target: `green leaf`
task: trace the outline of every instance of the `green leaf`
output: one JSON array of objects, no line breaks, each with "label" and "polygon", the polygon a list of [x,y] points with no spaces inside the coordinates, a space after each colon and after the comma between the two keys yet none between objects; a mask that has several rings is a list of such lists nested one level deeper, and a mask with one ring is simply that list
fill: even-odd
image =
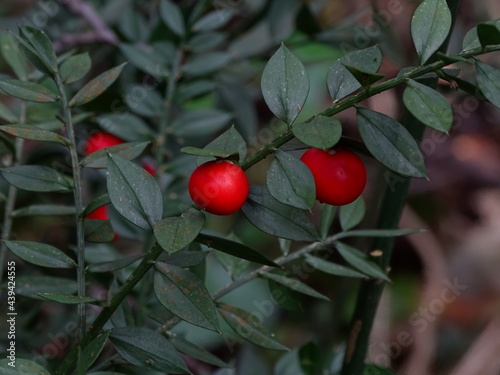
[{"label": "green leaf", "polygon": [[299,241],[307,241],[309,242],[317,240],[319,236],[314,226],[304,211],[294,207],[283,204],[273,198],[265,186],[251,186],[250,193],[248,198],[242,209],[242,211],[251,223],[264,232],[274,236]]},{"label": "green leaf", "polygon": [[373,84],[384,78],[385,76],[384,74],[376,73],[361,69],[355,66],[351,66],[347,64],[343,64],[344,66],[352,75],[365,89],[370,87]]},{"label": "green leaf", "polygon": [[78,368],[83,370],[81,371],[86,371],[95,361],[99,356],[103,349],[109,336],[110,330],[100,335],[83,348],[79,357],[79,361]]},{"label": "green leaf", "polygon": [[76,208],[73,206],[69,206],[46,204],[40,204],[38,205],[32,205],[20,208],[14,211],[11,216],[15,218],[19,217],[34,216],[41,216],[64,215],[76,215]]},{"label": "green leaf", "polygon": [[335,206],[323,203],[322,206],[321,212],[320,229],[320,234],[322,239],[325,239],[327,237],[334,220],[337,210],[337,206]]},{"label": "green leaf", "polygon": [[104,168],[107,166],[108,154],[119,157],[125,160],[131,160],[136,158],[143,153],[143,152],[149,144],[151,142],[128,142],[116,145],[98,150],[90,154],[80,161],[80,165],[90,168]]},{"label": "green leaf", "polygon": [[183,16],[178,6],[169,0],[161,0],[160,5],[160,16],[163,21],[167,27],[177,35],[181,37],[185,35],[185,25]]},{"label": "green leaf", "polygon": [[123,92],[123,98],[126,104],[132,111],[141,116],[146,118],[150,118],[156,121],[162,116],[165,106],[164,100],[158,90],[146,90],[143,84],[129,84]]},{"label": "green leaf", "polygon": [[113,205],[120,214],[132,223],[145,230],[151,230],[157,222],[161,220],[163,213],[163,198],[161,190],[157,180],[141,167],[129,161],[113,155],[109,154],[108,161],[108,167],[107,186],[110,199]]},{"label": "green leaf", "polygon": [[267,186],[272,196],[281,203],[301,209],[311,210],[315,203],[316,199],[316,195],[314,179],[312,174],[308,167],[298,159],[281,150],[275,152],[275,159],[270,166],[267,175]]},{"label": "green leaf", "polygon": [[8,123],[15,123],[19,122],[19,119],[17,115],[8,107],[4,104],[5,103],[0,102],[0,118]]},{"label": "green leaf", "polygon": [[321,372],[323,366],[323,362],[322,349],[318,345],[313,342],[309,342],[301,347],[298,354],[299,356],[299,362],[302,369],[306,375],[315,375]]},{"label": "green leaf", "polygon": [[241,337],[250,342],[262,347],[275,350],[287,350],[289,349],[274,339],[273,335],[265,328],[254,314],[240,309],[236,307],[224,304],[219,304],[219,311],[224,319],[233,330]]},{"label": "green leaf", "polygon": [[272,280],[268,278],[268,285],[271,296],[278,306],[284,309],[294,311],[303,311],[300,294],[283,285]]},{"label": "green leaf", "polygon": [[372,364],[366,364],[363,371],[363,375],[397,375],[395,372],[388,368],[382,367],[378,365]]},{"label": "green leaf", "polygon": [[337,119],[323,116],[315,116],[311,122],[295,124],[292,129],[296,138],[308,146],[325,150],[331,148],[339,142],[342,132],[342,125]]},{"label": "green leaf", "polygon": [[475,61],[476,71],[476,78],[478,86],[481,91],[488,101],[500,109],[500,70],[478,60]]},{"label": "green leaf", "polygon": [[235,14],[234,10],[228,9],[217,9],[210,12],[201,17],[192,27],[192,32],[203,32],[212,31],[220,28],[227,24]]},{"label": "green leaf", "polygon": [[358,125],[361,136],[368,149],[376,159],[390,169],[403,175],[414,177],[425,177],[425,167],[423,157],[416,142],[409,132],[400,124],[389,116],[364,108],[358,108],[357,113]]},{"label": "green leaf", "polygon": [[392,237],[403,236],[418,233],[423,231],[420,229],[392,229],[385,230],[374,229],[370,230],[353,230],[345,232],[340,233],[335,236],[336,239],[351,237]]},{"label": "green leaf", "polygon": [[41,129],[31,125],[3,125],[5,126],[0,126],[0,130],[20,138],[40,141],[45,142],[53,142],[63,144],[64,146],[68,146],[71,144],[70,140],[56,133],[47,130]]},{"label": "green leaf", "polygon": [[14,362],[15,366],[8,365],[12,362],[9,358],[4,358],[0,360],[0,368],[2,375],[51,375],[48,371],[37,363],[33,361],[21,358],[16,358]]},{"label": "green leaf", "polygon": [[44,267],[55,268],[74,268],[77,264],[63,252],[55,247],[47,244],[28,241],[10,241],[4,240],[5,245],[16,255],[27,262]]},{"label": "green leaf", "polygon": [[215,331],[219,331],[219,324],[217,316],[217,312],[213,301],[203,282],[195,275],[189,271],[166,263],[156,262],[155,267],[158,272],[155,272],[154,283],[154,288],[155,294],[159,302],[169,311],[183,320],[200,327]]},{"label": "green leaf", "polygon": [[227,34],[220,32],[215,31],[211,32],[207,32],[195,34],[190,38],[186,46],[186,48],[193,52],[195,54],[199,54],[208,52],[216,50],[220,47],[225,43],[227,39]]},{"label": "green leaf", "polygon": [[146,73],[150,74],[154,77],[168,77],[169,73],[167,66],[167,59],[158,52],[151,46],[147,46],[143,44],[133,45],[135,44],[121,43],[119,46],[121,52],[129,62],[137,68]]},{"label": "green leaf", "polygon": [[288,125],[292,124],[302,109],[308,95],[310,85],[308,76],[304,66],[300,61],[283,43],[266,65],[262,74],[261,87],[264,99],[273,114]]},{"label": "green leaf", "polygon": [[[206,145],[204,149],[220,149],[225,151],[229,156],[234,155],[239,155],[239,160],[240,162],[244,160],[247,154],[247,147],[244,139],[243,138],[233,125],[227,130],[215,139]],[[202,162],[200,159],[198,162]]]},{"label": "green leaf", "polygon": [[209,251],[199,251],[183,250],[167,256],[163,256],[158,259],[163,262],[182,268],[189,268],[197,266],[204,262],[206,258],[210,253]]},{"label": "green leaf", "polygon": [[141,327],[126,327],[124,328],[115,328],[110,335],[110,339],[118,352],[125,360],[134,365],[150,369],[164,372],[177,374],[184,373],[189,374],[190,372],[178,353],[170,342],[163,336],[159,333],[147,328]]},{"label": "green leaf", "polygon": [[97,304],[98,300],[94,298],[90,297],[73,295],[57,293],[37,293],[37,295],[45,299],[65,304],[77,304],[84,303]]},{"label": "green leaf", "polygon": [[197,237],[195,241],[209,247],[230,255],[253,262],[273,267],[280,267],[279,265],[251,248],[239,242],[216,236],[209,235],[201,232]]},{"label": "green leaf", "polygon": [[85,240],[91,242],[100,243],[107,242],[111,242],[115,238],[115,234],[113,229],[109,220],[93,219],[84,219],[84,226]]},{"label": "green leaf", "polygon": [[214,81],[206,79],[201,79],[179,85],[176,94],[176,102],[183,103],[193,98],[206,94],[210,92],[215,91],[216,85]]},{"label": "green leaf", "polygon": [[25,57],[20,50],[18,44],[12,40],[12,37],[6,33],[2,33],[0,36],[0,41],[1,51],[5,61],[9,66],[15,74],[17,78],[23,81],[27,81],[29,72],[29,68]]},{"label": "green leaf", "polygon": [[197,109],[185,112],[176,117],[176,119],[171,124],[174,134],[181,137],[192,138],[203,138],[211,136],[214,133],[224,128],[232,119],[232,114],[228,112],[213,108],[204,108],[202,109]]},{"label": "green leaf", "polygon": [[10,80],[0,80],[0,90],[1,90],[10,95],[24,100],[43,103],[58,101],[58,97],[51,91],[45,87],[33,82],[26,82],[18,80],[8,79]]},{"label": "green leaf", "polygon": [[385,272],[377,265],[368,259],[366,255],[353,247],[347,245],[340,242],[336,242],[335,246],[339,253],[344,259],[348,263],[352,265],[353,267],[366,274],[377,279],[381,279],[386,281],[390,281]]},{"label": "green leaf", "polygon": [[219,367],[227,368],[231,368],[232,366],[226,363],[205,349],[189,341],[177,334],[169,334],[168,339],[177,350],[189,356],[190,357],[195,358],[203,362],[212,364]]},{"label": "green leaf", "polygon": [[343,230],[346,231],[354,227],[360,223],[363,218],[365,214],[365,202],[362,195],[353,202],[349,204],[340,207],[340,223]]},{"label": "green leaf", "polygon": [[485,47],[489,45],[493,45],[500,44],[500,31],[496,24],[486,23],[481,23],[477,25],[477,32],[478,38],[482,47]]},{"label": "green leaf", "polygon": [[[475,26],[467,32],[464,38],[462,46],[462,52],[467,51],[473,49],[482,47],[478,34],[478,26]],[[496,27],[498,30],[500,27],[500,19],[494,19],[496,20],[491,20],[480,24],[484,25],[490,25]],[[489,30],[485,28],[482,32],[483,38],[487,38],[483,41],[489,40],[490,36],[485,34]],[[496,35],[496,32],[493,33]]]},{"label": "green leaf", "polygon": [[345,266],[327,261],[309,254],[306,254],[305,259],[306,263],[318,270],[328,274],[345,277],[366,278],[366,275]]},{"label": "green leaf", "polygon": [[86,206],[80,215],[80,217],[86,218],[89,214],[95,210],[100,207],[111,203],[111,201],[108,194],[103,194],[92,201]]},{"label": "green leaf", "polygon": [[230,277],[234,280],[241,276],[248,268],[250,261],[231,255],[227,254],[223,252],[215,252],[216,257],[227,272]]},{"label": "green leaf", "polygon": [[162,220],[154,226],[154,234],[156,239],[161,247],[170,254],[177,252],[193,242],[203,228],[205,221],[205,215],[200,211],[193,208],[189,208],[179,217],[169,217]]},{"label": "green leaf", "polygon": [[452,18],[450,10],[445,0],[424,0],[417,8],[413,16],[411,23],[411,32],[414,44],[419,57],[422,65],[436,52],[446,39],[450,31],[452,23]]},{"label": "green leaf", "polygon": [[23,165],[2,169],[1,171],[5,179],[11,184],[20,189],[29,191],[46,192],[68,192],[72,191],[72,182],[66,177],[50,167],[33,165]]},{"label": "green leaf", "polygon": [[107,132],[112,134],[126,141],[132,142],[135,141],[149,141],[155,139],[155,133],[143,119],[129,112],[124,112],[122,113],[114,113],[98,116],[96,120],[100,127]]},{"label": "green leaf", "polygon": [[46,276],[20,276],[16,278],[16,294],[36,299],[43,299],[35,294],[39,293],[75,293],[77,290],[77,282],[71,279]]},{"label": "green leaf", "polygon": [[91,67],[91,61],[88,52],[77,54],[78,55],[71,56],[62,63],[60,67],[60,73],[62,81],[67,84],[75,82],[81,79],[90,71]]},{"label": "green leaf", "polygon": [[192,77],[198,77],[206,75],[211,74],[219,70],[225,66],[230,62],[232,57],[229,53],[225,52],[215,51],[197,55],[188,62],[182,66],[182,70],[185,75]]},{"label": "green leaf", "polygon": [[453,120],[453,115],[451,107],[447,100],[439,93],[435,90],[427,86],[412,80],[408,80],[406,88],[403,95],[403,100],[407,109],[422,123],[439,131],[446,133],[450,130]]},{"label": "green leaf", "polygon": [[47,69],[53,76],[57,71],[57,59],[54,51],[52,47],[52,43],[46,34],[41,30],[33,27],[27,26],[21,26],[19,29],[19,36],[30,45],[33,49],[36,55]]},{"label": "green leaf", "polygon": [[311,296],[320,299],[329,300],[329,298],[318,292],[307,285],[296,279],[273,273],[267,272],[262,272],[258,275],[264,278],[272,280],[289,288],[297,292]]},{"label": "green leaf", "polygon": [[113,272],[126,267],[134,263],[143,258],[143,255],[133,255],[116,260],[96,263],[91,264],[86,267],[86,271],[95,273],[108,272]]},{"label": "green leaf", "polygon": [[181,148],[181,152],[186,154],[205,157],[227,158],[235,154],[229,152],[222,149],[208,148],[200,148],[189,146],[188,146]]},{"label": "green leaf", "polygon": [[361,85],[357,79],[349,72],[345,65],[355,68],[361,69],[366,72],[373,73],[377,72],[381,65],[382,61],[382,55],[379,47],[376,45],[371,47],[350,53],[342,57],[333,64],[330,68],[327,75],[327,85],[331,98],[335,101],[337,101],[352,93],[361,87]]},{"label": "green leaf", "polygon": [[107,88],[113,84],[116,79],[117,79],[126,63],[120,65],[102,73],[90,81],[82,88],[78,91],[70,101],[69,104],[71,107],[75,107],[80,106],[89,102],[93,100],[102,94]]}]

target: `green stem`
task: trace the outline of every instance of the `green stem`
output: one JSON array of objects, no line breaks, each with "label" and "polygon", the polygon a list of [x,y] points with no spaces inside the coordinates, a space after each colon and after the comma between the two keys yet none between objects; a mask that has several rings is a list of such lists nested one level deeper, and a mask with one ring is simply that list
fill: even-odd
[{"label": "green stem", "polygon": [[155,244],[137,267],[132,273],[121,287],[112,298],[108,306],[103,309],[89,328],[88,332],[85,335],[80,341],[78,345],[72,349],[60,365],[56,370],[55,374],[60,375],[67,374],[77,359],[79,349],[83,349],[85,347],[100,334],[104,325],[110,318],[125,298],[145,275],[153,265],[156,260],[164,250],[157,244]]},{"label": "green stem", "polygon": [[[77,261],[77,295],[83,298],[86,294],[85,279],[85,254],[84,231],[84,223],[81,214],[83,210],[82,187],[79,159],[77,153],[75,131],[72,119],[71,111],[63,82],[58,72],[55,79],[61,100],[63,116],[66,128],[67,136],[71,144],[69,148],[73,175],[73,190],[76,212],[76,219],[77,241],[76,245]],[[78,324],[79,336],[80,340],[85,335],[86,327],[86,307],[85,303],[79,303],[77,309]]]}]

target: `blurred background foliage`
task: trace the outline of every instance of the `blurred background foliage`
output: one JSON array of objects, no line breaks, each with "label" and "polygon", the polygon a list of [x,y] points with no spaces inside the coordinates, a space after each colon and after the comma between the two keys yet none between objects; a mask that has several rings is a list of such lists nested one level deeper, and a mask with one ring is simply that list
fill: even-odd
[{"label": "blurred background foliage", "polygon": [[[347,52],[378,43],[384,54],[381,72],[392,77],[403,67],[418,65],[409,32],[410,18],[419,1],[377,0],[309,0],[254,0],[175,1],[188,25],[179,24],[169,9],[161,9],[159,1],[109,0],[72,0],[58,1],[0,0],[1,31],[16,30],[19,23],[42,28],[53,41],[58,54],[89,52],[93,68],[85,80],[73,83],[75,92],[87,79],[126,60],[130,62],[117,81],[102,97],[84,106],[77,136],[82,146],[92,132],[107,131],[127,141],[154,141],[139,161],[153,166],[167,198],[165,215],[177,215],[190,204],[186,189],[187,178],[200,160],[180,153],[181,146],[204,146],[233,124],[245,139],[251,153],[270,141],[283,129],[265,105],[260,92],[260,76],[265,63],[282,42],[305,63],[311,82],[310,96],[298,120],[308,118],[331,104],[324,80],[333,61]],[[386,289],[372,334],[371,361],[392,366],[406,374],[497,375],[500,370],[499,320],[500,212],[500,112],[487,103],[455,91],[444,81],[439,90],[450,98],[454,111],[454,125],[450,137],[429,130],[421,144],[430,180],[414,180],[401,227],[427,227],[427,232],[397,240],[390,277],[394,280]],[[297,276],[330,298],[331,302],[289,294],[285,306],[278,306],[272,299],[267,281],[256,280],[228,295],[225,300],[257,314],[289,348],[301,348],[286,354],[223,340],[219,336],[184,323],[174,329],[229,361],[236,357],[237,374],[300,374],[299,360],[317,362],[319,353],[332,372],[338,371],[358,282],[305,270]],[[67,351],[62,341],[71,339],[63,318],[75,312],[61,305],[19,297],[17,350],[30,358],[39,354],[54,362]],[[69,251],[74,243],[74,224],[64,216],[19,216],[14,219],[13,238],[42,241]],[[110,209],[111,223],[118,236],[112,243],[90,244],[86,250],[89,264],[143,252],[150,240]],[[232,234],[270,258],[280,255],[279,242],[255,229],[239,214],[228,217],[209,216],[208,228],[219,233]],[[478,22],[500,17],[500,5],[495,0],[463,0],[449,49],[459,52],[464,34]],[[69,164],[63,147],[26,141],[22,163],[48,164],[68,173]],[[238,267],[234,260],[211,256],[197,270],[211,292],[232,280],[223,266]],[[386,184],[383,168],[368,159],[369,183],[364,195],[369,209],[362,226],[371,227],[382,184]],[[396,118],[402,117],[401,91],[396,89],[369,99],[365,105]],[[147,279],[128,302],[136,312],[134,324],[144,323],[146,312],[164,313],[152,295],[140,288],[148,285]],[[58,129],[57,106],[28,104],[26,122],[52,129]],[[19,191],[16,207],[51,202],[71,204],[71,197],[58,194],[35,194]],[[86,202],[105,192],[105,180],[102,171],[84,170]],[[105,274],[94,274],[90,280],[90,295],[103,298],[114,281]],[[251,183],[264,183],[269,159],[248,170]],[[357,136],[354,111],[340,113],[345,135]],[[35,268],[8,254],[18,265],[18,279],[38,274]],[[195,374],[211,373],[214,367],[196,361],[188,363]],[[0,101],[19,114],[21,102],[1,95]],[[10,151],[2,141],[0,148],[3,167],[11,163]],[[1,75],[13,75],[4,60],[0,59]],[[490,64],[500,67],[497,53],[487,57]],[[52,275],[73,278],[71,272],[55,270]],[[188,21],[197,11],[205,14],[199,22]],[[120,310],[114,319],[126,321],[128,312]],[[2,199],[7,195],[8,185],[0,179]],[[121,271],[121,281],[131,272],[129,267]],[[52,356],[53,344],[63,346]],[[0,321],[0,330],[5,333],[6,321]],[[231,370],[220,370],[218,375],[232,374]],[[30,294],[30,290],[18,290],[19,295]]]}]

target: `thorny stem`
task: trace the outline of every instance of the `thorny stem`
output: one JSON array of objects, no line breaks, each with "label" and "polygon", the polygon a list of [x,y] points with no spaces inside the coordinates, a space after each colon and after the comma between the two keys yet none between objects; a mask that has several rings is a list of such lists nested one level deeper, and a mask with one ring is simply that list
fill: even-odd
[{"label": "thorny stem", "polygon": [[[77,241],[76,247],[77,259],[77,292],[79,297],[84,297],[86,293],[85,280],[85,262],[84,223],[82,215],[83,208],[82,189],[80,167],[77,151],[75,132],[68,100],[63,82],[59,73],[55,73],[55,79],[61,100],[63,116],[67,135],[70,142],[69,150],[73,174],[73,190],[76,212],[76,219]],[[86,329],[86,307],[85,303],[80,303],[77,308],[79,339],[84,337]]]},{"label": "thorny stem", "polygon": [[[104,325],[127,295],[149,270],[162,252],[161,246],[155,244],[150,251],[114,296],[108,307],[104,308],[93,323],[89,330],[81,340],[78,346],[74,347],[56,370],[56,375],[62,375],[67,373],[77,359],[78,351],[85,347],[99,335]],[[359,103],[364,100],[403,83],[409,79],[417,78],[426,74],[437,71],[450,64],[443,61],[434,62],[414,69],[399,76],[388,80],[378,85],[362,91],[338,102],[318,115],[325,116],[332,116]],[[293,132],[289,130],[245,160],[241,165],[242,169],[247,169],[254,165],[294,138]],[[275,263],[282,265],[299,258],[306,253],[317,249],[338,239],[338,236],[333,236],[322,242],[316,242],[286,256],[278,258]],[[263,266],[224,287],[213,295],[213,300],[218,299],[254,278],[258,277],[260,273],[266,271],[268,266]],[[468,58],[483,54],[500,50],[500,44],[483,48],[477,48],[461,53],[458,57]],[[160,329],[169,329],[180,321],[177,317],[158,328]]]}]

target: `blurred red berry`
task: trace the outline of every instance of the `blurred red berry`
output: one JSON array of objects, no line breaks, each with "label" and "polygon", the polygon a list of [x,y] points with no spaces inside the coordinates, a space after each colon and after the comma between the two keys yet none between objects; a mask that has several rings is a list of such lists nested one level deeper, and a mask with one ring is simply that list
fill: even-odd
[{"label": "blurred red berry", "polygon": [[99,132],[101,133],[95,133],[90,136],[87,140],[85,145],[84,150],[85,155],[88,155],[98,150],[116,145],[123,143],[123,140],[111,134],[107,133]]}]

